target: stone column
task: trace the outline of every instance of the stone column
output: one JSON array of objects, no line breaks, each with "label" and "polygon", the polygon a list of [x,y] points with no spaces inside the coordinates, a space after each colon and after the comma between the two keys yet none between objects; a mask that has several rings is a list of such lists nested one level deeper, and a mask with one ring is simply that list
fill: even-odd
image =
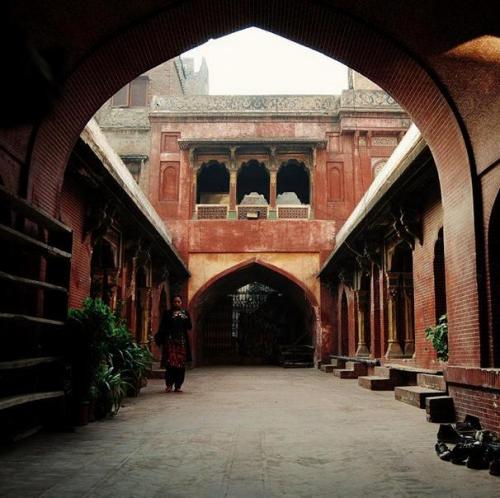
[{"label": "stone column", "polygon": [[403,292],[405,325],[404,348],[404,355],[410,357],[415,354],[415,342],[414,319],[413,292],[413,277],[411,273],[407,273],[403,275]]},{"label": "stone column", "polygon": [[365,326],[367,314],[368,296],[369,295],[368,291],[360,290],[356,291],[357,297],[356,301],[357,303],[358,332],[358,345],[357,350],[355,355],[361,357],[368,357],[370,353],[366,343],[366,333]]},{"label": "stone column", "polygon": [[139,290],[139,295],[142,313],[140,319],[141,320],[140,327],[140,335],[139,339],[141,344],[148,344],[148,336],[150,320],[151,306],[151,287],[146,287]]},{"label": "stone column", "polygon": [[277,185],[276,186],[277,177],[277,173],[276,169],[271,169],[270,174],[270,209],[276,209]]},{"label": "stone column", "polygon": [[236,210],[237,192],[237,170],[232,168],[230,171],[230,175],[229,196],[229,209],[230,211],[234,211]]},{"label": "stone column", "polygon": [[192,218],[196,218],[197,195],[197,184],[198,168],[193,168],[192,173],[192,191],[193,207]]},{"label": "stone column", "polygon": [[270,165],[269,169],[270,173],[270,178],[269,201],[269,218],[277,218],[277,208],[276,204],[277,190],[277,176],[278,164],[276,154],[276,147],[272,146],[270,149]]},{"label": "stone column", "polygon": [[392,272],[387,274],[388,296],[387,314],[388,316],[388,345],[385,357],[388,358],[395,358],[403,356],[403,352],[399,343],[397,335],[397,310],[398,298],[400,290],[399,285],[399,278],[400,274]]},{"label": "stone column", "polygon": [[236,147],[230,147],[230,165],[229,169],[230,173],[229,196],[229,209],[228,218],[233,219],[237,219],[236,209],[237,199],[237,169]]}]

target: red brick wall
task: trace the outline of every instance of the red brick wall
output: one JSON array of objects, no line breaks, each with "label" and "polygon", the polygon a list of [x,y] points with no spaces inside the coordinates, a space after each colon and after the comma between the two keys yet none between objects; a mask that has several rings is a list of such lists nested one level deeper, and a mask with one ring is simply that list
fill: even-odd
[{"label": "red brick wall", "polygon": [[83,240],[84,234],[84,228],[83,224],[85,219],[86,205],[86,200],[85,193],[75,180],[66,177],[61,195],[60,208],[60,216],[62,221],[73,230],[72,258],[71,267],[71,276],[69,296],[69,307],[80,307],[84,299],[90,295],[91,276],[90,274],[91,254],[90,240]]},{"label": "red brick wall", "polygon": [[449,391],[454,400],[454,404],[457,418],[462,420],[467,415],[478,416],[483,427],[489,430],[500,431],[500,391],[488,391],[477,388],[462,386],[453,386],[449,386]]},{"label": "red brick wall", "polygon": [[439,367],[435,353],[430,342],[425,339],[424,333],[426,328],[436,324],[436,297],[435,293],[434,262],[435,245],[438,238],[438,234],[443,224],[443,216],[439,190],[435,187],[432,192],[428,192],[422,203],[422,243],[416,241],[413,256],[414,298],[415,322],[415,338],[416,364],[424,368]]}]

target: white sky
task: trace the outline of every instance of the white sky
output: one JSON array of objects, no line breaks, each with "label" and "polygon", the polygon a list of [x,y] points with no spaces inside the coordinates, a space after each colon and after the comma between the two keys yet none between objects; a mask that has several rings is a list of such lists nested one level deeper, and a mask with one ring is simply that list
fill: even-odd
[{"label": "white sky", "polygon": [[218,39],[212,39],[203,45],[187,52],[182,57],[195,57],[195,69],[199,64],[203,55],[206,59],[209,70],[209,94],[241,94],[338,94],[347,87],[347,67],[340,63],[320,53],[258,28],[249,28]]}]

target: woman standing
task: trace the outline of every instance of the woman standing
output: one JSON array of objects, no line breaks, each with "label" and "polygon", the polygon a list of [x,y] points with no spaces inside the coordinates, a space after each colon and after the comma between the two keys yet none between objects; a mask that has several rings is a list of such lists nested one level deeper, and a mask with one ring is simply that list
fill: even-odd
[{"label": "woman standing", "polygon": [[166,385],[165,392],[171,392],[173,387],[176,392],[182,392],[181,387],[185,378],[185,363],[191,361],[191,353],[187,331],[192,328],[191,319],[187,310],[182,308],[182,298],[178,295],[174,295],[172,301],[172,308],[164,312],[158,332],[155,336],[155,341],[157,345],[162,347],[162,357],[161,366],[165,368],[165,381]]}]

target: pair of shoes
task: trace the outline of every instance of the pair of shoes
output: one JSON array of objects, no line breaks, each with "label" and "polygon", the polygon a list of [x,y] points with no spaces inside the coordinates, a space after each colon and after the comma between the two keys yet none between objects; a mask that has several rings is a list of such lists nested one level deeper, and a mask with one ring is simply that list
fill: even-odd
[{"label": "pair of shoes", "polygon": [[437,434],[437,438],[438,442],[448,443],[455,444],[463,440],[462,435],[450,424],[441,424]]},{"label": "pair of shoes", "polygon": [[488,469],[490,463],[487,457],[486,453],[486,449],[482,443],[475,443],[474,447],[470,451],[467,460],[466,464],[467,468],[480,470],[484,469]]},{"label": "pair of shoes", "polygon": [[453,464],[462,465],[466,464],[471,454],[476,454],[476,458],[473,458],[473,462],[478,462],[480,451],[482,455],[482,445],[480,442],[467,440],[462,442],[457,443],[451,452],[451,461]]},{"label": "pair of shoes", "polygon": [[442,442],[438,442],[435,446],[435,450],[440,459],[444,461],[449,461],[451,458],[451,452],[446,444]]},{"label": "pair of shoes", "polygon": [[172,386],[166,386],[165,391],[167,393],[171,392],[172,390]]}]

